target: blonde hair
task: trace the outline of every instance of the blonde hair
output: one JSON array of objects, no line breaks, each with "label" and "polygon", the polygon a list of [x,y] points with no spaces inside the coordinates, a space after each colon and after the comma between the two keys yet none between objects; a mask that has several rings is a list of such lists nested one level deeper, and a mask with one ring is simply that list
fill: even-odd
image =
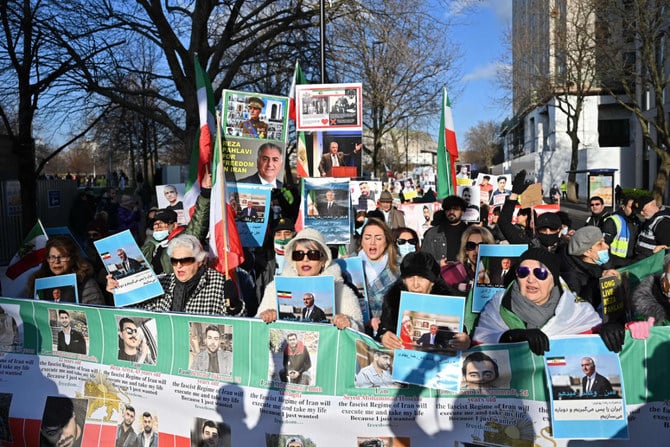
[{"label": "blonde hair", "polygon": [[459,252],[457,258],[462,264],[466,264],[467,260],[467,252],[465,247],[470,235],[475,234],[479,234],[482,239],[482,244],[495,244],[495,239],[491,232],[487,228],[483,227],[475,226],[469,226],[463,233],[461,238],[461,242]]}]

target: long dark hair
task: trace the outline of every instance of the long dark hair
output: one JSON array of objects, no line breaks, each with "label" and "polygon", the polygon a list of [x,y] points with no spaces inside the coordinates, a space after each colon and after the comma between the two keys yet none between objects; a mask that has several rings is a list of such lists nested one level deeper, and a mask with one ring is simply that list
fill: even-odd
[{"label": "long dark hair", "polygon": [[70,256],[69,264],[70,268],[68,273],[76,273],[77,283],[80,284],[95,274],[92,266],[83,256],[81,250],[70,236],[56,235],[51,237],[46,241],[45,253],[45,257],[38,270],[29,280],[29,291],[34,290],[34,279],[54,276],[49,266],[48,259],[49,253],[51,248],[55,248],[65,256]]}]

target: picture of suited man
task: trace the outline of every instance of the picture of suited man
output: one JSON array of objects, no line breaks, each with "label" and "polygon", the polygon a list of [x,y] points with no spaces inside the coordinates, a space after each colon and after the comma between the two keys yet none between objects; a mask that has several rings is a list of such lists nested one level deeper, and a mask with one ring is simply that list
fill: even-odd
[{"label": "picture of suited man", "polygon": [[303,302],[305,306],[302,310],[302,321],[317,322],[328,322],[325,312],[320,308],[314,304],[315,298],[313,293],[305,293],[303,297]]},{"label": "picture of suited man", "polygon": [[249,200],[248,202],[247,200],[247,208],[243,209],[240,214],[240,220],[247,221],[255,221],[258,216],[258,214],[255,208],[254,207],[255,203],[253,201]]},{"label": "picture of suited man", "polygon": [[61,308],[58,312],[59,322],[62,330],[58,332],[57,351],[86,354],[86,344],[85,339],[81,332],[78,331],[71,328],[71,320],[69,312]]},{"label": "picture of suited man", "polygon": [[511,270],[512,265],[512,261],[509,257],[500,258],[500,262],[496,265],[491,259],[491,267],[490,276],[491,284],[495,286],[506,286],[512,280],[514,276]]},{"label": "picture of suited man", "polygon": [[319,216],[326,217],[341,217],[347,215],[347,209],[337,204],[335,200],[335,192],[332,190],[328,190],[325,195],[325,201],[319,201],[316,205]]},{"label": "picture of suited man", "polygon": [[447,338],[440,332],[438,326],[435,324],[431,324],[429,332],[422,335],[417,339],[417,344],[422,347],[427,348],[442,348],[446,347],[447,342]]},{"label": "picture of suited man", "polygon": [[264,143],[259,147],[257,160],[256,164],[257,172],[250,176],[238,180],[238,182],[257,184],[268,184],[275,188],[282,188],[283,184],[277,177],[281,174],[283,162],[281,148],[275,144],[271,143]]},{"label": "picture of suited man", "polygon": [[347,154],[339,151],[339,143],[332,141],[329,146],[329,152],[323,155],[318,167],[321,175],[323,177],[331,175],[331,171],[333,167],[344,166],[349,166],[353,162],[354,165],[358,166],[357,159],[361,158],[359,155],[362,148],[362,144],[356,144],[353,153]]},{"label": "picture of suited man", "polygon": [[195,357],[191,366],[191,370],[205,371],[219,374],[228,375],[232,375],[232,352],[223,349],[221,345],[222,337],[221,331],[219,327],[215,325],[208,325],[205,330],[205,341],[206,349],[198,353]]},{"label": "picture of suited man", "polygon": [[596,372],[596,367],[594,359],[589,357],[585,357],[581,359],[581,366],[582,370],[585,375],[582,379],[582,397],[586,398],[605,397],[616,397],[611,384],[608,379]]},{"label": "picture of suited man", "polygon": [[115,273],[117,276],[115,277],[125,276],[142,270],[142,264],[135,259],[128,257],[126,253],[123,249],[117,249],[117,255],[121,261],[120,263],[116,264],[117,269]]}]

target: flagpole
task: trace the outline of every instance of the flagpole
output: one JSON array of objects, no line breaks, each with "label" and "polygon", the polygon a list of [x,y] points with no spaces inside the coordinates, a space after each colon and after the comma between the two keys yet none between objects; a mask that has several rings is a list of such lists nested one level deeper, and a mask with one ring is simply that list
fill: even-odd
[{"label": "flagpole", "polygon": [[217,158],[219,161],[219,166],[216,167],[217,176],[217,180],[221,179],[219,188],[222,204],[222,215],[223,239],[224,253],[218,253],[219,259],[222,255],[224,258],[224,268],[227,276],[229,271],[228,264],[228,258],[227,253],[229,250],[228,244],[227,211],[227,207],[226,198],[224,194],[225,188],[225,175],[218,170],[223,169],[222,158],[222,153],[221,124],[221,114],[218,109],[216,112],[216,127],[217,125],[216,136]]}]

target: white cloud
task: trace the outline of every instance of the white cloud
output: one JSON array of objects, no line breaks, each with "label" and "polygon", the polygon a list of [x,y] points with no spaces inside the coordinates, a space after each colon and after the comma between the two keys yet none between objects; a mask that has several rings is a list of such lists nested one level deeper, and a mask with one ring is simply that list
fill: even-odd
[{"label": "white cloud", "polygon": [[510,23],[512,18],[512,0],[452,0],[449,6],[447,14],[451,17],[455,17],[474,12],[476,13],[477,9],[484,8],[493,10],[495,15],[500,23],[505,24]]},{"label": "white cloud", "polygon": [[492,79],[496,77],[500,71],[500,70],[505,68],[505,66],[499,62],[494,62],[487,65],[483,66],[476,67],[475,70],[465,75],[462,80],[465,81],[474,81]]}]

